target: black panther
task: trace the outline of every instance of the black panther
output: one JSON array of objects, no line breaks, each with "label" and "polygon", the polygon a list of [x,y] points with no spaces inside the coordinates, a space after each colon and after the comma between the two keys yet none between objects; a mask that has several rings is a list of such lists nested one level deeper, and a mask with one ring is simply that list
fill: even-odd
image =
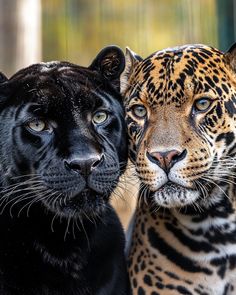
[{"label": "black panther", "polygon": [[109,203],[110,196],[117,185],[120,175],[124,172],[127,161],[127,142],[122,101],[119,92],[119,77],[124,67],[124,55],[118,47],[110,46],[102,50],[88,68],[65,62],[52,62],[35,64],[19,71],[9,79],[1,73],[0,86],[0,176],[1,184],[0,203],[0,295],[7,295],[120,295],[129,293],[129,285],[124,254],[124,237],[122,227],[116,214]]}]

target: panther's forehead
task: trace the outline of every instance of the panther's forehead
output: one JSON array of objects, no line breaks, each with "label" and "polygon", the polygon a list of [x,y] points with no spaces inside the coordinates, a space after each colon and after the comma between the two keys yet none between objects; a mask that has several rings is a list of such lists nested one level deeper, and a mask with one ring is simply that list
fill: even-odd
[{"label": "panther's forehead", "polygon": [[39,63],[39,71],[42,72],[47,72],[51,70],[53,66],[54,67],[55,67],[61,63],[58,61],[51,61],[49,62],[43,62]]},{"label": "panther's forehead", "polygon": [[205,94],[215,98],[223,98],[222,88],[227,90],[227,86],[228,75],[223,58],[223,53],[211,47],[200,45],[185,46],[167,49],[156,52],[138,64],[131,77],[131,85],[133,85],[130,95],[129,104],[132,99],[138,98],[148,105],[153,108],[165,105],[170,105],[177,107],[181,107],[187,101],[191,101],[198,95]]},{"label": "panther's forehead", "polygon": [[52,109],[56,113],[66,112],[69,108],[74,113],[82,112],[86,109],[90,109],[96,103],[100,100],[98,95],[99,89],[103,87],[103,83],[96,73],[86,68],[68,63],[69,62],[57,62],[38,63],[20,71],[9,80],[9,85],[11,86],[12,92],[10,96],[12,97],[11,102],[19,104],[24,103],[38,103],[41,107],[49,110]]}]

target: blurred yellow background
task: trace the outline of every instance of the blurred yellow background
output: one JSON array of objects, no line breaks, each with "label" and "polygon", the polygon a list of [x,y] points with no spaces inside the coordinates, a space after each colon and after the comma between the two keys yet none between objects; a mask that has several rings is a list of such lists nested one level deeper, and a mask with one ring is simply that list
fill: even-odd
[{"label": "blurred yellow background", "polygon": [[[53,60],[67,60],[85,66],[89,65],[101,48],[110,44],[119,45],[123,50],[127,46],[140,55],[144,57],[157,50],[168,47],[190,43],[205,43],[224,50],[234,43],[236,31],[236,0],[0,0],[0,70],[11,76],[15,71],[32,63]],[[129,173],[133,175],[124,177],[114,195],[113,202],[119,213],[125,228],[135,205],[138,184],[130,167]]]}]

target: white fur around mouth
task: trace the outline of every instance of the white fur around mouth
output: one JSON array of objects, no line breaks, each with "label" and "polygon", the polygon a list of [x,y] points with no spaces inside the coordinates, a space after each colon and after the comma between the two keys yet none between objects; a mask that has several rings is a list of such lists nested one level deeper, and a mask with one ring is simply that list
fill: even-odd
[{"label": "white fur around mouth", "polygon": [[160,206],[169,208],[182,207],[193,203],[197,200],[199,196],[199,192],[197,190],[186,188],[172,182],[168,182],[159,189],[153,193],[153,197],[156,203]]}]

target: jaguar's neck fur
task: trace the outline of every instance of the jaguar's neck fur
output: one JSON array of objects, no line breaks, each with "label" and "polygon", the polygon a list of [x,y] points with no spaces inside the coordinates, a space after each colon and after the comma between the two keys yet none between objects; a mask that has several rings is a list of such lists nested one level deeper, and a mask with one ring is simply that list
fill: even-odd
[{"label": "jaguar's neck fur", "polygon": [[[236,291],[233,278],[236,274],[236,214],[233,197],[234,197],[234,188],[232,184],[213,190],[210,197],[213,201],[210,204],[205,201],[201,200],[201,206],[191,206],[180,209],[168,209],[162,208],[156,209],[142,200],[136,210],[131,248],[129,255],[129,260],[131,280],[133,287],[134,295],[139,293],[143,285],[148,285],[144,292],[139,294],[152,294],[153,286],[155,286],[158,294],[212,294],[216,295],[235,294]],[[204,202],[205,208],[202,207]]]}]

